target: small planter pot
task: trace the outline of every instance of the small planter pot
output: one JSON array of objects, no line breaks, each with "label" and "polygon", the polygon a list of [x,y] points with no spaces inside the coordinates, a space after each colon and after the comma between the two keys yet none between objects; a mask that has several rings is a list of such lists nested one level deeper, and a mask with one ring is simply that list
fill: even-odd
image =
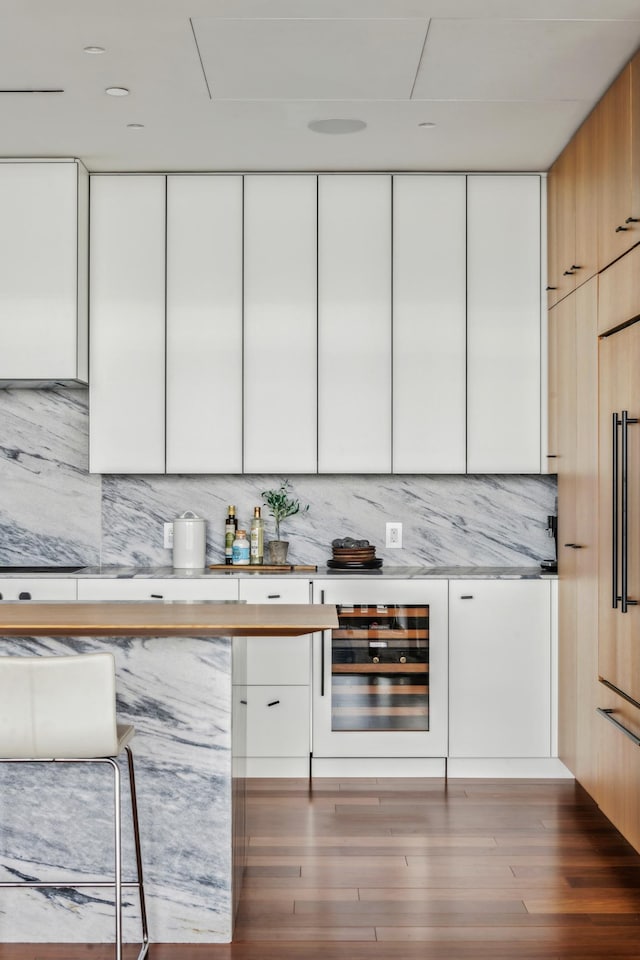
[{"label": "small planter pot", "polygon": [[267,542],[267,562],[271,564],[287,564],[287,554],[289,545],[289,541],[276,540]]}]

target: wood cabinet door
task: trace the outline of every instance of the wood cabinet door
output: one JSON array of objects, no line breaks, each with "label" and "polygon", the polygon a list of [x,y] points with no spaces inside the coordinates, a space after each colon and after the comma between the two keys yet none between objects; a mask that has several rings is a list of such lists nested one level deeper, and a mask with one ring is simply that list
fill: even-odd
[{"label": "wood cabinet door", "polygon": [[598,631],[598,516],[594,506],[598,499],[598,393],[597,276],[578,288],[574,295],[576,303],[576,347],[575,351],[576,383],[575,510],[575,571],[576,605],[575,629],[576,639],[576,732],[575,776],[590,793],[594,790],[596,774],[595,729],[598,664],[597,659]]},{"label": "wood cabinet door", "polygon": [[597,213],[598,185],[600,176],[598,163],[599,157],[598,147],[599,135],[599,113],[594,110],[587,118],[577,132],[574,139],[575,201],[575,240],[573,265],[575,276],[575,285],[578,286],[594,276],[598,270],[598,232]]},{"label": "wood cabinet door", "polygon": [[167,473],[240,473],[242,469],[242,176],[172,175],[167,178],[167,252],[166,465]]},{"label": "wood cabinet door", "polygon": [[467,305],[467,469],[469,473],[540,473],[540,330],[541,324],[540,227],[540,178],[536,176],[474,176],[468,176]]},{"label": "wood cabinet door", "polygon": [[244,220],[244,471],[248,473],[316,473],[317,464],[317,177],[310,175],[245,175]]},{"label": "wood cabinet door", "polygon": [[559,385],[558,326],[561,313],[556,304],[548,313],[547,326],[547,441],[546,472],[550,474],[557,474],[558,444],[558,393]]},{"label": "wood cabinet door", "polygon": [[576,153],[575,140],[571,140],[556,161],[556,186],[555,190],[557,207],[556,214],[556,253],[557,261],[555,267],[556,274],[555,283],[557,288],[556,296],[558,300],[572,292],[576,285],[577,265],[575,249],[576,241],[576,225],[575,221],[576,199]]},{"label": "wood cabinet door", "polygon": [[[623,461],[623,426],[614,427],[613,417],[627,411],[630,418],[640,418],[640,400],[638,394],[638,371],[640,367],[640,323],[636,323],[600,341],[599,370],[599,473],[600,477],[599,596],[599,675],[639,703],[640,701],[640,581],[640,423],[628,424],[627,467],[625,472]],[[624,521],[625,508],[623,487],[626,473],[627,486],[626,523],[626,556],[624,551],[625,529]],[[627,577],[626,594],[630,602],[626,612],[622,612],[625,591],[623,581],[625,570]],[[613,453],[614,435],[618,443],[617,469],[615,471]],[[617,524],[613,519],[614,490],[617,490]]]},{"label": "wood cabinet door", "polygon": [[90,289],[90,472],[134,474],[165,472],[165,176],[106,175],[93,177],[91,186],[90,259],[91,282]]},{"label": "wood cabinet door", "polygon": [[318,460],[320,473],[391,473],[391,177],[386,175],[320,175],[318,185]]},{"label": "wood cabinet door", "polygon": [[549,581],[452,580],[449,585],[450,603],[450,647],[449,756],[457,758],[518,758],[549,757],[551,753],[551,684],[550,585]]},{"label": "wood cabinet door", "polygon": [[465,473],[466,464],[466,179],[463,175],[441,176],[406,176],[393,177],[393,473]]},{"label": "wood cabinet door", "polygon": [[632,173],[632,140],[631,83],[632,69],[630,63],[618,77],[595,108],[599,127],[598,140],[599,147],[598,166],[600,172],[598,198],[598,269],[603,269],[637,242],[640,237],[637,229],[640,224],[627,223],[627,219],[633,216],[631,191]]},{"label": "wood cabinet door", "polygon": [[597,704],[606,714],[596,712],[594,725],[597,754],[597,784],[593,796],[604,813],[636,850],[640,850],[640,805],[637,800],[640,793],[640,751],[637,743],[631,737],[640,738],[640,710],[599,683]]}]

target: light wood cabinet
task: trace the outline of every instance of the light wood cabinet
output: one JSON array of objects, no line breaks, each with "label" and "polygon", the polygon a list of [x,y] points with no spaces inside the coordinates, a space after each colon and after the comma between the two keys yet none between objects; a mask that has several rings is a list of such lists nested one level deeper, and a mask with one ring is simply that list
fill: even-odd
[{"label": "light wood cabinet", "polygon": [[547,200],[549,233],[548,254],[548,303],[551,307],[573,290],[576,283],[576,197],[576,155],[575,142],[573,139],[558,157],[549,172]]},{"label": "light wood cabinet", "polygon": [[640,245],[611,265],[599,275],[598,334],[605,334],[640,316]]},{"label": "light wood cabinet", "polygon": [[551,619],[550,581],[453,580],[449,582],[450,627],[449,632],[449,757],[456,758],[549,758],[551,754]]},{"label": "light wood cabinet", "polygon": [[575,237],[573,267],[576,287],[587,281],[598,272],[598,231],[597,218],[598,186],[600,178],[598,142],[599,142],[599,125],[598,112],[593,110],[575,134]]},{"label": "light wood cabinet", "polygon": [[410,176],[393,177],[393,473],[465,473],[466,463],[466,176]]},{"label": "light wood cabinet", "polygon": [[320,473],[391,473],[391,177],[384,175],[321,175],[318,180],[318,468]]},{"label": "light wood cabinet", "polygon": [[540,473],[540,292],[540,178],[536,176],[473,176],[468,177],[467,218],[468,225],[467,256],[467,472],[472,473]]},{"label": "light wood cabinet", "polygon": [[106,175],[92,178],[90,244],[91,283],[90,292],[91,339],[90,373],[90,471],[101,473],[165,473],[165,176]]},{"label": "light wood cabinet", "polygon": [[166,473],[240,473],[242,469],[242,279],[243,275],[242,238],[243,185],[241,176],[167,176],[166,323]]},{"label": "light wood cabinet", "polygon": [[640,795],[640,710],[621,697],[600,684],[598,694],[598,707],[600,712],[596,713],[594,722],[598,758],[596,799],[600,808],[635,849],[640,851],[640,805],[637,800]]},{"label": "light wood cabinet", "polygon": [[244,210],[244,471],[248,473],[316,473],[317,463],[317,177],[309,175],[245,176]]},{"label": "light wood cabinet", "polygon": [[59,381],[86,383],[88,378],[87,288],[88,198],[88,173],[78,161],[2,161],[0,165],[0,332],[2,347],[0,351],[0,382],[19,382]]},{"label": "light wood cabinet", "polygon": [[[640,459],[640,399],[638,393],[638,371],[640,367],[640,322],[600,340],[599,365],[600,415],[599,420],[600,472],[599,673],[602,678],[640,703],[640,648],[638,640],[640,629]],[[626,425],[622,422],[625,411],[632,422]],[[616,444],[619,456],[612,456]]]},{"label": "light wood cabinet", "polygon": [[598,195],[598,269],[603,269],[640,241],[640,56],[636,55],[616,79],[596,107],[599,126],[598,139],[599,190]]}]

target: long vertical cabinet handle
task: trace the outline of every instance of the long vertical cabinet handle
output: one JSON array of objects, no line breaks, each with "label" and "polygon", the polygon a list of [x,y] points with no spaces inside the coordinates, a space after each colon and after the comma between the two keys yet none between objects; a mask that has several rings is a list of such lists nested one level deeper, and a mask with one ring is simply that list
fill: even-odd
[{"label": "long vertical cabinet handle", "polygon": [[622,471],[621,494],[621,510],[622,514],[621,537],[621,612],[626,613],[629,605],[636,605],[637,601],[629,599],[628,594],[628,425],[638,423],[637,418],[629,418],[627,410],[623,410],[621,422],[622,429],[621,446]]},{"label": "long vertical cabinet handle", "polygon": [[[320,693],[321,697],[325,697],[325,635],[326,631],[322,631],[321,638],[321,668],[320,672],[321,676],[320,687]],[[324,604],[325,600],[325,591],[321,590],[321,603]]]},{"label": "long vertical cabinet handle", "polygon": [[620,423],[617,412],[612,414],[612,607],[617,609],[620,598],[618,591],[618,477],[618,430]]}]

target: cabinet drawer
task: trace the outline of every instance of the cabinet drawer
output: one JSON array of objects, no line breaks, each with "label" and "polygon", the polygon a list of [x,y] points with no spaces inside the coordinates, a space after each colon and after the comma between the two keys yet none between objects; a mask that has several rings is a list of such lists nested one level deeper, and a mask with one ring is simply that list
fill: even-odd
[{"label": "cabinet drawer", "polygon": [[22,578],[0,579],[0,600],[9,601],[21,600],[45,601],[68,600],[73,602],[76,598],[76,581],[72,579],[44,579]]},{"label": "cabinet drawer", "polygon": [[310,589],[308,580],[296,580],[266,579],[258,574],[256,579],[248,580],[241,580],[239,584],[239,598],[250,603],[261,603],[308,604],[310,600]]},{"label": "cabinet drawer", "polygon": [[78,599],[86,601],[101,600],[212,600],[216,601],[229,600],[237,600],[237,579],[224,579],[207,580],[199,579],[190,580],[174,579],[79,579],[78,584]]},{"label": "cabinet drawer", "polygon": [[598,280],[598,333],[603,334],[635,318],[640,316],[640,244],[600,274]]},{"label": "cabinet drawer", "polygon": [[247,755],[268,757],[307,756],[310,750],[310,720],[309,687],[257,686],[247,688]]},{"label": "cabinet drawer", "polygon": [[[598,708],[608,711],[606,716],[598,712],[596,720],[597,770],[597,786],[595,799],[603,812],[636,850],[640,850],[640,807],[638,803],[640,792],[640,746],[623,731],[640,738],[640,710],[602,685],[599,685]],[[623,729],[615,724],[622,724]]]},{"label": "cabinet drawer", "polygon": [[306,685],[310,684],[310,635],[295,637],[247,637],[247,684]]}]

